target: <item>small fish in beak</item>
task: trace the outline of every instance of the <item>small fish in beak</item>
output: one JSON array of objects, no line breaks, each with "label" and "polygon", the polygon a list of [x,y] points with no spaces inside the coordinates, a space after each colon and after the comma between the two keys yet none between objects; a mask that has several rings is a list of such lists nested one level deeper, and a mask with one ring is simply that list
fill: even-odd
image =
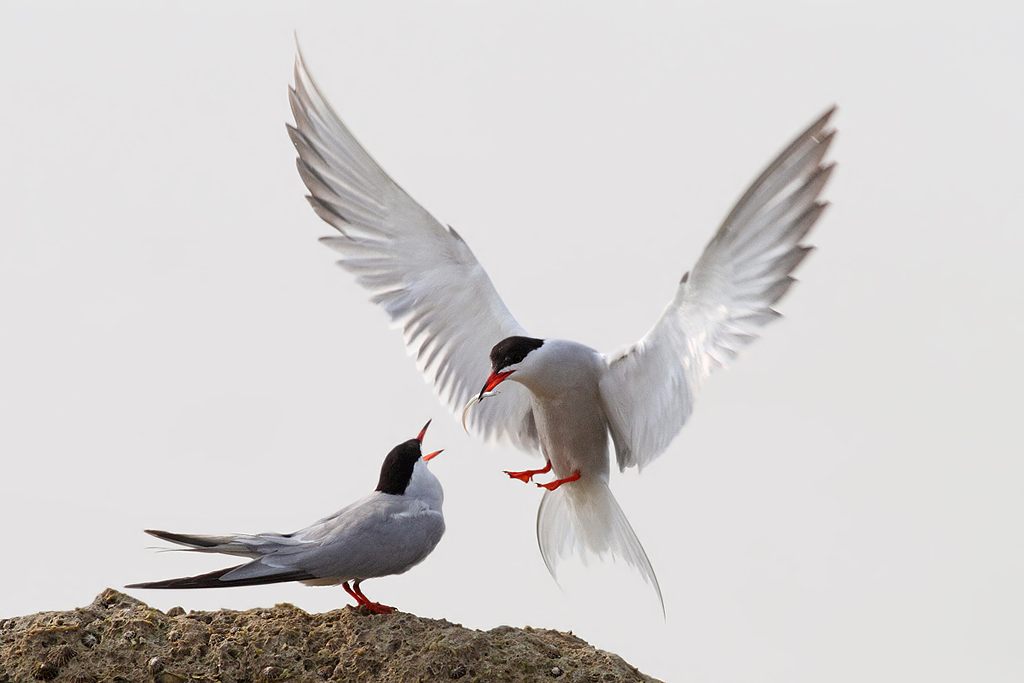
[{"label": "small fish in beak", "polygon": [[462,414],[462,424],[467,434],[469,434],[467,425],[466,423],[468,411],[472,406],[486,398],[500,394],[500,392],[494,391],[489,392],[485,391],[479,395],[472,398],[466,405]]},{"label": "small fish in beak", "polygon": [[500,372],[495,371],[490,374],[481,391],[479,397],[481,399],[487,394],[495,389],[498,385],[515,372],[515,370],[508,370],[510,371]]}]

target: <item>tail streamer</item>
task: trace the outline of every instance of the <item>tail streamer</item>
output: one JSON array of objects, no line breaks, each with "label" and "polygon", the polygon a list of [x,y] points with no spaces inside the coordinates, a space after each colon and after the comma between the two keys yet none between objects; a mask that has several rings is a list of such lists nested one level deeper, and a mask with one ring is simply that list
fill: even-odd
[{"label": "tail streamer", "polygon": [[665,610],[661,590],[653,568],[639,540],[606,483],[600,478],[580,480],[545,493],[538,511],[537,524],[537,536],[541,553],[548,570],[557,581],[556,567],[565,558],[576,554],[586,564],[589,551],[601,558],[608,554],[620,558],[637,570],[653,587],[658,597],[664,616]]}]

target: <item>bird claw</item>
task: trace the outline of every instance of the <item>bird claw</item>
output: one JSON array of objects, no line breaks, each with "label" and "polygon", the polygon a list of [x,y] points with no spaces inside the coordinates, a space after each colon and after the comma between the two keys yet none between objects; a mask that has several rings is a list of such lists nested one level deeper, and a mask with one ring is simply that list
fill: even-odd
[{"label": "bird claw", "polygon": [[569,477],[557,480],[544,484],[535,484],[539,487],[547,489],[549,491],[554,491],[563,484],[579,480],[581,477],[581,473],[577,470]]},{"label": "bird claw", "polygon": [[519,471],[504,471],[510,478],[517,479],[525,483],[530,483],[535,475],[546,473],[550,471],[552,467],[550,460],[543,469]]},{"label": "bird claw", "polygon": [[375,602],[368,602],[362,605],[369,613],[376,614],[390,614],[396,611],[396,608]]}]

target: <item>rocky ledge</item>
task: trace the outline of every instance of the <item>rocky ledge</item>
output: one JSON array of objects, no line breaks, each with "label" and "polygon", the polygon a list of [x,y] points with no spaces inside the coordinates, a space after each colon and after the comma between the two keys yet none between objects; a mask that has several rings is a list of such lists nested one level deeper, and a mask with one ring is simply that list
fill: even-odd
[{"label": "rocky ledge", "polygon": [[117,591],[107,589],[88,607],[0,620],[0,683],[27,683],[31,681],[182,683],[202,680],[229,683],[269,683],[279,681],[431,682],[436,681],[487,682],[564,681],[568,683],[656,682],[615,655],[596,649],[568,632],[501,626],[483,633],[441,620],[426,619],[402,612],[374,616],[352,607],[311,615],[289,604],[245,611],[188,612],[176,607],[164,613]]}]

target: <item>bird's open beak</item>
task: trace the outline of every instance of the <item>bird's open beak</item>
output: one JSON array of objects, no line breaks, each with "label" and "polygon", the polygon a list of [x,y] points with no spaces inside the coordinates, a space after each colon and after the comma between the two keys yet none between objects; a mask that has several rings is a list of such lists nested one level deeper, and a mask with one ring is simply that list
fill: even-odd
[{"label": "bird's open beak", "polygon": [[432,420],[428,420],[426,424],[422,429],[419,434],[416,438],[417,441],[421,443],[430,424]]},{"label": "bird's open beak", "polygon": [[[417,437],[418,442],[422,443],[423,439],[428,428],[432,420],[428,420],[428,421],[421,431]],[[443,451],[443,449],[422,456],[425,461],[428,461],[435,457]]]},{"label": "bird's open beak", "polygon": [[478,397],[478,399],[482,399],[486,393],[490,392],[499,384],[512,374],[513,374],[514,370],[503,372],[492,372],[489,376],[485,384]]}]

